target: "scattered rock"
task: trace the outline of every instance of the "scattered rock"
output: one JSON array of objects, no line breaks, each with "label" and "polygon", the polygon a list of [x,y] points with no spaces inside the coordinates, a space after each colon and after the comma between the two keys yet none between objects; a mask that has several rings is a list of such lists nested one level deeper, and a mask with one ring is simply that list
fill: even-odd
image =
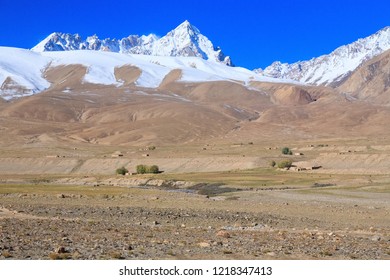
[{"label": "scattered rock", "polygon": [[380,241],[381,239],[381,237],[379,236],[374,236],[370,239],[373,241]]},{"label": "scattered rock", "polygon": [[69,252],[65,247],[62,246],[58,247],[55,251],[55,253],[60,254],[62,254],[69,253]]},{"label": "scattered rock", "polygon": [[210,247],[210,244],[206,242],[202,242],[198,243],[198,246],[202,248],[205,248]]},{"label": "scattered rock", "polygon": [[[114,258],[141,259],[192,258],[231,259],[242,256],[264,258],[345,259],[351,258],[366,259],[389,259],[387,228],[380,223],[370,228],[372,220],[363,225],[346,227],[338,227],[337,220],[333,224],[300,216],[296,218],[274,212],[248,212],[229,209],[199,209],[195,210],[178,208],[173,205],[169,208],[155,208],[148,206],[128,206],[129,195],[120,196],[116,195],[109,201],[102,200],[100,190],[96,190],[96,197],[84,195],[85,201],[71,200],[57,200],[55,195],[30,195],[20,200],[18,196],[0,195],[3,203],[0,214],[0,259],[5,259],[9,254],[14,259],[106,259]],[[62,198],[72,198],[77,197],[69,193],[58,195]],[[355,213],[352,203],[348,208],[335,208],[336,211],[345,209]],[[296,203],[290,204],[291,211],[295,211]],[[147,202],[152,196],[142,198],[142,202]],[[202,198],[201,203],[212,203]],[[280,207],[283,203],[278,201],[275,206]],[[159,193],[160,198],[167,199]],[[9,219],[3,216],[9,214]],[[17,214],[23,218],[18,219]],[[53,244],[60,246],[56,248]]]},{"label": "scattered rock", "polygon": [[216,236],[225,238],[229,238],[231,237],[229,233],[228,232],[224,230],[221,230],[217,232],[216,235]]}]

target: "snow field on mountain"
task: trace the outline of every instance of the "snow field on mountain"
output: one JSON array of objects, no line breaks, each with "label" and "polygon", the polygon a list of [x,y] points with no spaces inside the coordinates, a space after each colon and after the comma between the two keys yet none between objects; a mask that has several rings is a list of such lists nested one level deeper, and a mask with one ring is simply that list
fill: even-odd
[{"label": "snow field on mountain", "polygon": [[43,57],[39,54],[31,52],[32,51],[22,49],[5,47],[0,47],[0,86],[2,86],[6,80],[8,78],[12,79],[17,85],[29,90],[33,93],[41,91],[49,87],[51,84],[42,77],[42,70],[50,63],[51,59],[49,58]]},{"label": "snow field on mountain", "polygon": [[73,64],[80,64],[85,66],[88,68],[87,73],[84,78],[85,82],[96,84],[113,85],[121,86],[121,83],[116,80],[115,73],[115,68],[127,65],[135,66],[141,69],[142,73],[137,82],[137,86],[148,87],[158,87],[165,75],[169,73],[170,70],[159,65],[138,60],[132,56],[118,53],[98,51],[69,51],[65,52],[44,52],[40,54],[43,56],[52,59],[51,67]]},{"label": "snow field on mountain", "polygon": [[[244,68],[236,67],[230,67],[220,63],[211,61],[207,61],[197,57],[167,57],[140,55],[125,54],[109,52],[88,50],[80,51],[46,52],[39,53],[27,50],[14,48],[2,47],[0,50],[0,85],[9,77],[20,86],[30,91],[23,95],[36,93],[44,90],[50,87],[50,83],[41,76],[47,67],[56,67],[66,65],[82,65],[87,67],[87,72],[84,78],[84,82],[98,84],[121,86],[122,82],[118,81],[115,76],[115,68],[121,67],[126,65],[138,67],[142,72],[136,83],[137,86],[150,88],[155,88],[159,86],[167,74],[176,69],[182,70],[182,76],[179,82],[198,82],[229,81],[240,82],[244,84],[248,84],[252,81],[279,82],[287,82],[281,80],[259,76],[253,72]],[[0,96],[4,97],[6,92],[1,89]],[[13,94],[7,91],[7,96]],[[20,95],[20,93],[15,92],[14,95]]]},{"label": "snow field on mountain", "polygon": [[241,68],[229,67],[219,63],[208,61],[195,57],[166,57],[139,55],[132,55],[98,51],[68,51],[66,52],[44,52],[40,55],[53,59],[51,67],[72,64],[81,64],[88,68],[84,81],[89,83],[110,85],[110,84],[119,86],[122,84],[116,80],[114,72],[116,67],[121,67],[127,65],[134,66],[140,68],[142,72],[141,76],[137,79],[136,84],[142,87],[155,88],[159,86],[167,74],[174,69],[178,69],[182,70],[181,82],[201,82],[231,80],[246,82],[253,80],[262,80],[270,81],[273,79],[267,78],[261,78],[255,79],[255,74],[247,69]]},{"label": "snow field on mountain", "polygon": [[180,81],[185,82],[196,82],[219,81],[228,80],[246,82],[253,81],[264,81],[275,82],[280,80],[278,80],[266,77],[261,77],[247,69],[239,67],[231,67],[211,61],[207,61],[196,57],[175,57],[153,56],[136,55],[137,59],[161,65],[171,69],[171,70],[178,69],[182,70],[182,76]]},{"label": "snow field on mountain", "polygon": [[363,54],[354,58],[337,59],[333,57],[329,59],[328,63],[319,63],[318,65],[312,73],[307,73],[304,77],[303,75],[302,81],[306,81],[309,83],[318,84],[316,85],[326,84],[330,82],[336,82],[340,80],[347,74],[354,70],[365,60],[365,56]]}]

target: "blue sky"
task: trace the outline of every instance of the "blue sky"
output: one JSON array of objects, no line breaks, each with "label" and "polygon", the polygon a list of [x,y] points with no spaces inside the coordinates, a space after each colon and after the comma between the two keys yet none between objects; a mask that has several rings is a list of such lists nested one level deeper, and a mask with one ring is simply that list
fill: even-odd
[{"label": "blue sky", "polygon": [[11,46],[25,48],[31,48],[52,32],[79,33],[83,38],[95,34],[102,38],[122,38],[132,34],[144,34],[155,33],[161,37],[185,20],[189,20],[195,26],[217,46],[221,47],[224,53],[231,56],[236,65],[252,69],[267,66],[276,60],[289,63],[304,60],[330,52],[339,46],[369,35],[390,24],[390,0],[352,1],[347,0],[331,1],[319,1],[299,0],[293,1],[205,0],[138,1],[127,0],[92,1],[86,0],[50,1],[44,0],[38,1],[0,0],[0,46]]}]

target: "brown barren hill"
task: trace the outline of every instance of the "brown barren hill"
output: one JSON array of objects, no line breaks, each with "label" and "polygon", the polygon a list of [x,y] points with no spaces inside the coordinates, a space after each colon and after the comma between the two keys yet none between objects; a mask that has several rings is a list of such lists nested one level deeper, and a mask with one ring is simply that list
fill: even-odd
[{"label": "brown barren hill", "polygon": [[286,85],[276,90],[273,94],[272,99],[276,104],[281,105],[288,105],[286,106],[295,105],[301,105],[308,104],[314,101],[314,100],[309,93],[309,92],[303,89],[296,86],[288,85]]},{"label": "brown barren hill", "polygon": [[363,100],[372,103],[383,105],[390,105],[390,50],[362,64],[357,70],[353,72],[347,80],[337,88],[341,93],[345,93],[360,100]]}]

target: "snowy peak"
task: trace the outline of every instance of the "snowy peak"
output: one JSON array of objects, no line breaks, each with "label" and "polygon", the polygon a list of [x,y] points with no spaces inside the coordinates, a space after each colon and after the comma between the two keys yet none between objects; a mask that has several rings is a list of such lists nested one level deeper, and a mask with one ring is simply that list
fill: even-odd
[{"label": "snowy peak", "polygon": [[184,34],[184,35],[187,34],[192,37],[200,34],[200,31],[187,20],[185,21],[169,33]]},{"label": "snowy peak", "polygon": [[85,48],[84,43],[81,38],[79,34],[66,34],[58,32],[56,32],[51,34],[32,49],[33,50],[39,52],[51,50],[49,51],[57,51],[72,50],[83,49]]},{"label": "snowy peak", "polygon": [[210,40],[200,33],[199,29],[192,25],[186,20],[173,30],[167,33],[164,37],[160,38],[153,34],[138,36],[140,35],[131,35],[125,38],[119,40],[115,39],[99,39],[97,35],[91,36],[84,40],[77,34],[69,34],[56,32],[51,34],[31,50],[38,52],[53,51],[86,50],[92,50],[107,51],[134,54],[154,55],[159,56],[190,57],[200,57],[206,60],[210,60],[223,63],[227,65],[232,66],[231,58],[224,55],[219,48],[215,48]]},{"label": "snowy peak", "polygon": [[263,70],[258,68],[254,71],[263,76],[286,79],[290,79],[304,83],[318,85],[336,85],[343,81],[353,71],[364,62],[390,49],[390,27],[385,27],[374,34],[356,41],[350,44],[339,47],[330,54],[321,56],[307,61],[302,61],[291,64],[278,62],[275,62]]},{"label": "snowy peak", "polygon": [[227,65],[232,66],[232,63],[229,57],[225,56],[219,48],[215,48],[210,40],[206,36],[202,35],[198,29],[187,21],[185,21],[173,30],[167,33],[168,34],[157,41],[153,48],[153,55],[162,56],[196,57],[199,57],[208,60],[222,62]]},{"label": "snowy peak", "polygon": [[115,39],[107,39],[101,40],[95,35],[88,37],[84,41],[79,34],[72,34],[57,32],[51,34],[37,45],[30,50],[37,52],[54,51],[60,51],[83,50],[101,50],[108,51],[119,52],[120,47],[119,41]]}]

